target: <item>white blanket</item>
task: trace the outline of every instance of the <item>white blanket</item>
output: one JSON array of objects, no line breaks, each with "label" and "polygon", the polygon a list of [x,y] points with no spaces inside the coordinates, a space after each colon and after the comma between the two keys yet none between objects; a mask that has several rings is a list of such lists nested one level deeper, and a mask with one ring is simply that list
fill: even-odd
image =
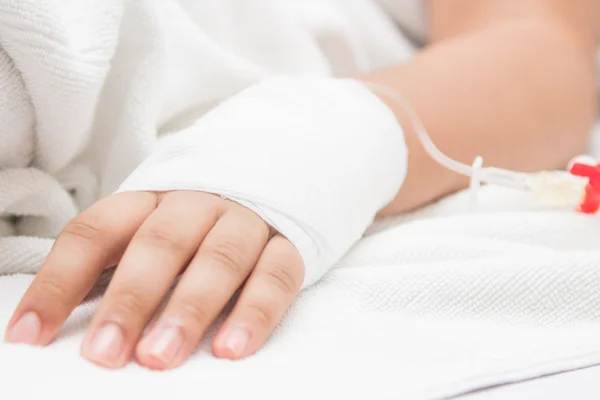
[{"label": "white blanket", "polygon": [[[350,398],[355,399],[439,398],[459,394],[470,390],[600,363],[600,225],[596,218],[577,214],[526,210],[527,199],[519,194],[488,187],[482,193],[480,213],[465,213],[469,197],[462,193],[412,216],[414,220],[382,222],[319,285],[305,291],[263,351],[246,361],[235,363],[213,359],[206,341],[189,362],[177,370],[165,373],[147,371],[133,364],[119,372],[109,372],[89,365],[78,356],[79,345],[95,304],[79,307],[56,342],[47,349],[0,345],[0,373],[3,378],[1,390],[16,399],[36,398],[55,392],[65,399],[94,398],[191,398],[231,399],[246,396],[274,399]],[[8,320],[10,312],[31,279],[25,275],[0,279],[0,329]]]},{"label": "white blanket", "polygon": [[390,110],[367,89],[336,77],[346,74],[355,74],[399,63],[410,57],[410,47],[380,7],[371,1],[310,1],[285,5],[275,0],[242,1],[148,0],[0,1],[0,82],[4,83],[0,107],[0,239],[0,273],[35,272],[57,233],[80,209],[117,190],[202,190],[226,196],[255,211],[297,247],[306,264],[306,285],[319,279],[361,237],[377,212],[396,195],[405,176],[406,155],[402,131]]},{"label": "white blanket", "polygon": [[[304,292],[263,351],[245,361],[234,363],[211,358],[206,340],[191,361],[177,370],[164,373],[150,372],[132,364],[121,371],[104,371],[85,362],[78,357],[79,344],[96,302],[78,308],[56,342],[45,350],[0,344],[0,398],[26,399],[58,394],[65,399],[118,397],[227,399],[248,396],[266,399],[293,398],[427,398],[449,396],[485,386],[600,363],[600,245],[600,225],[595,218],[570,213],[542,212],[528,209],[527,199],[519,194],[488,187],[482,191],[480,214],[466,214],[467,199],[463,193],[403,219],[379,223],[320,283]],[[220,101],[269,76],[280,73],[326,76],[366,71],[407,59],[411,48],[395,30],[386,15],[369,0],[319,0],[283,3],[275,0],[60,0],[0,0],[0,210],[6,214],[27,215],[23,219],[0,221],[0,262],[3,272],[34,273],[51,244],[51,239],[64,222],[99,196],[111,193],[154,147],[161,134],[184,128]],[[24,274],[0,277],[0,331],[4,328],[13,309],[32,277]]]}]

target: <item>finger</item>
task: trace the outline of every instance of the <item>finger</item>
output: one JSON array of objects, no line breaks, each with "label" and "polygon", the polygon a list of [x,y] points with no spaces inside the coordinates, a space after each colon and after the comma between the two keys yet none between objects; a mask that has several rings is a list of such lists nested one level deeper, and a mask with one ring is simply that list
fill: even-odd
[{"label": "finger", "polygon": [[219,358],[236,359],[244,358],[256,352],[266,341],[275,327],[283,316],[298,294],[304,279],[304,264],[296,248],[284,237],[277,235],[267,245],[255,269],[247,282],[233,311],[219,332],[213,343],[213,354]]},{"label": "finger", "polygon": [[136,351],[136,358],[141,364],[154,369],[163,369],[177,367],[195,350],[203,335],[236,291],[243,283],[255,265],[269,237],[269,228],[257,215],[246,209],[239,207],[225,214],[210,232],[179,282],[169,303],[149,334],[140,343]]},{"label": "finger", "polygon": [[105,295],[101,305],[92,322],[82,346],[82,355],[89,360],[106,367],[115,368],[122,366],[129,360],[133,349],[145,327],[168,292],[176,278],[196,252],[202,240],[218,219],[217,197],[200,192],[175,192],[165,195],[156,210],[142,225],[131,241]]},{"label": "finger", "polygon": [[108,197],[100,201],[71,221],[60,234],[44,264],[20,302],[8,326],[5,336],[5,341],[37,345],[46,345],[53,339],[71,312],[83,300],[105,268],[115,265],[123,253],[129,241],[139,227],[156,206],[157,196],[151,193],[142,192],[138,193],[126,193]]}]

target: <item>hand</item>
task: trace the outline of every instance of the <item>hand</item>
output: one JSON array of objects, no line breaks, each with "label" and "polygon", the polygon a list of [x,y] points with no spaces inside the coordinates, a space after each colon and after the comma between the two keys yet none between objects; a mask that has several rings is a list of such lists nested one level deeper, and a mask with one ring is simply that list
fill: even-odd
[{"label": "hand", "polygon": [[[290,242],[272,230],[260,217],[238,204],[210,194],[195,192],[174,192],[162,193],[136,192],[118,194],[100,201],[68,224],[57,240],[45,263],[21,301],[9,324],[6,335],[6,341],[45,346],[52,341],[74,308],[81,303],[103,271],[118,264],[115,274],[95,315],[82,345],[82,356],[95,363],[108,368],[118,368],[127,363],[134,353],[139,363],[153,369],[170,369],[182,364],[196,348],[208,328],[243,284],[243,289],[231,313],[212,342],[214,356],[236,360],[251,355],[261,347],[299,292],[304,278],[304,268],[300,255]],[[166,306],[145,336],[144,331],[179,275],[181,276]]]}]

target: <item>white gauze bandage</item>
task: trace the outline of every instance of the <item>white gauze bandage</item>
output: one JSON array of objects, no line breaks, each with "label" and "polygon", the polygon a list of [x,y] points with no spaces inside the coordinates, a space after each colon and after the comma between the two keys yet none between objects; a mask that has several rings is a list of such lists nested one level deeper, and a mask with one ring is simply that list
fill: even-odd
[{"label": "white gauze bandage", "polygon": [[277,77],[256,84],[224,102],[200,119],[190,128],[163,138],[154,152],[120,187],[119,192],[189,190],[208,192],[226,197],[252,210],[295,245],[302,257],[306,268],[304,287],[317,281],[360,239],[379,211],[395,197],[405,178],[407,165],[407,152],[403,132],[391,110],[376,96],[360,83],[349,79]]}]

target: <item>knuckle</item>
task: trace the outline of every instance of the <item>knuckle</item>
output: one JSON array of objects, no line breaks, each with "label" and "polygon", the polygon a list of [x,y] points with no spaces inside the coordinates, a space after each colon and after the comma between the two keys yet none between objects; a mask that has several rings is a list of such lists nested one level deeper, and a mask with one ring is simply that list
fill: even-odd
[{"label": "knuckle", "polygon": [[147,311],[147,306],[148,302],[142,294],[136,292],[130,291],[123,291],[114,295],[112,303],[112,307],[120,313],[129,316],[142,316],[146,315]]},{"label": "knuckle", "polygon": [[250,314],[252,319],[262,328],[266,329],[270,329],[277,322],[276,317],[276,313],[272,308],[262,305],[253,304],[249,304],[247,307],[247,312]]},{"label": "knuckle", "polygon": [[66,225],[62,232],[62,236],[69,236],[91,242],[95,242],[104,232],[106,230],[102,223],[95,219],[90,220],[85,218],[76,218]]},{"label": "knuckle", "polygon": [[301,284],[300,277],[290,271],[290,268],[283,264],[274,264],[264,271],[264,277],[270,285],[275,287],[285,294],[287,295],[296,294],[300,289]]},{"label": "knuckle", "polygon": [[50,300],[47,302],[54,304],[59,303],[63,303],[68,296],[68,291],[66,287],[61,283],[53,279],[41,279],[37,284],[37,293],[42,297]]},{"label": "knuckle", "polygon": [[50,324],[61,321],[68,316],[74,306],[70,303],[70,299],[68,294],[68,290],[64,284],[54,280],[44,279],[37,282],[34,290],[30,296],[32,303],[37,305],[38,312],[42,314],[44,319]]},{"label": "knuckle", "polygon": [[152,247],[162,249],[171,252],[177,252],[185,249],[186,241],[179,237],[175,234],[176,230],[170,229],[166,227],[159,227],[156,226],[152,227],[141,228],[137,234],[136,240],[137,240]]},{"label": "knuckle", "polygon": [[236,276],[240,276],[244,273],[243,268],[244,260],[246,252],[242,245],[230,240],[224,240],[216,244],[207,250],[207,255],[210,259],[214,260],[219,267],[224,268],[228,272]]},{"label": "knuckle", "polygon": [[190,297],[185,297],[187,298],[182,298],[177,306],[181,311],[185,315],[191,320],[200,323],[207,323],[209,320],[209,314],[207,310],[202,306],[202,302]]}]

